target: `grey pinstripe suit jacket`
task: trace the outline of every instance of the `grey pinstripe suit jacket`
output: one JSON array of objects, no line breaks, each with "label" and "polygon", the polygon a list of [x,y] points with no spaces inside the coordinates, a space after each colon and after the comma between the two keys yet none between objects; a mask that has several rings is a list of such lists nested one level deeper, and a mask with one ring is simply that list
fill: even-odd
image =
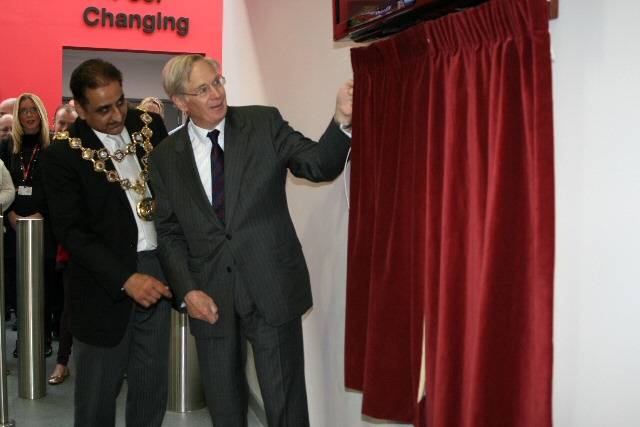
[{"label": "grey pinstripe suit jacket", "polygon": [[151,177],[158,204],[156,223],[160,256],[166,275],[179,302],[189,290],[201,289],[213,298],[219,308],[219,321],[212,325],[190,318],[192,331],[196,337],[225,336],[235,329],[233,286],[240,279],[267,323],[278,325],[300,316],[312,306],[312,300],[308,270],[288,209],[285,191],[287,169],[297,176],[316,182],[334,180],[343,169],[350,141],[333,121],[317,143],[292,129],[275,108],[253,106],[249,107],[229,107],[225,124],[225,224],[217,218],[207,197],[198,174],[186,126],[164,140],[153,152],[151,162]]}]

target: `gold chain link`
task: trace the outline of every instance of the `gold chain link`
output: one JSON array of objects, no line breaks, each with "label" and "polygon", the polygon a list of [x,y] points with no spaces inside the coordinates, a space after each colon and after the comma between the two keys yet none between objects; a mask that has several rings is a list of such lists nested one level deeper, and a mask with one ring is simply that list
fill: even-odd
[{"label": "gold chain link", "polygon": [[[109,182],[118,182],[124,191],[131,189],[141,196],[145,197],[146,187],[149,177],[149,156],[153,149],[151,139],[153,132],[148,125],[152,123],[152,118],[144,108],[138,107],[136,108],[144,113],[140,117],[144,124],[141,130],[131,134],[131,143],[127,144],[125,151],[118,149],[112,154],[105,148],[96,150],[83,147],[81,138],[75,137],[71,137],[67,131],[57,132],[54,136],[54,140],[69,140],[69,146],[73,149],[80,150],[83,159],[92,162],[94,171],[105,173],[106,177]],[[121,179],[118,173],[115,169],[109,171],[106,167],[106,160],[122,162],[127,155],[135,155],[136,149],[136,145],[140,145],[144,149],[145,153],[141,159],[143,167],[138,177],[133,184],[128,178]]]}]

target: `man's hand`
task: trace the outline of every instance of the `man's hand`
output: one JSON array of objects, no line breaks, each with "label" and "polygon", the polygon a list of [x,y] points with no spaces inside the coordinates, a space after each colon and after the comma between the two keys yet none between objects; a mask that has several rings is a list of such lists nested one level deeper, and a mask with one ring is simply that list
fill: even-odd
[{"label": "man's hand", "polygon": [[16,230],[17,226],[17,222],[19,218],[22,218],[16,214],[15,213],[14,211],[11,211],[7,213],[7,217],[11,226],[13,230]]},{"label": "man's hand", "polygon": [[17,223],[19,219],[43,219],[43,216],[39,213],[37,212],[33,214],[26,216],[22,216],[18,215],[13,211],[9,212],[7,215],[9,222],[11,226],[14,230],[17,230]]},{"label": "man's hand", "polygon": [[147,308],[156,303],[161,297],[171,298],[172,294],[167,286],[153,277],[152,276],[140,273],[134,273],[125,283],[123,288],[126,293],[139,304],[146,308]]},{"label": "man's hand", "polygon": [[353,80],[348,80],[339,90],[337,95],[335,116],[334,117],[335,121],[344,126],[348,126],[351,124],[352,116],[353,87]]},{"label": "man's hand", "polygon": [[212,298],[204,292],[199,290],[190,290],[185,296],[185,302],[187,307],[187,311],[190,316],[196,319],[203,320],[213,325],[218,319],[218,309]]}]

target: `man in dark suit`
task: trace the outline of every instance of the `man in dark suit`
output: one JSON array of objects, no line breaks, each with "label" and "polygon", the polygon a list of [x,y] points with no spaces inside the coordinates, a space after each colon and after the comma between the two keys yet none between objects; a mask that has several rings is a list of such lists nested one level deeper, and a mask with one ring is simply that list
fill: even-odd
[{"label": "man in dark suit", "polygon": [[170,314],[169,291],[156,255],[156,232],[152,221],[153,195],[147,183],[147,157],[155,145],[168,134],[159,115],[128,109],[122,87],[122,74],[112,64],[98,59],[85,61],[72,72],[70,84],[79,118],[68,132],[59,133],[46,151],[43,166],[43,179],[54,233],[70,256],[68,267],[72,328],[76,366],[75,401],[75,426],[115,426],[115,401],[126,373],[128,386],[126,417],[127,426],[161,426],[166,408]]},{"label": "man in dark suit", "polygon": [[156,223],[161,261],[178,300],[185,302],[196,343],[207,404],[215,427],[246,426],[247,391],[244,373],[244,338],[251,342],[269,426],[305,426],[309,424],[304,375],[304,361],[301,317],[312,305],[309,276],[303,253],[288,210],[285,190],[286,172],[315,181],[333,180],[342,172],[351,140],[340,127],[349,128],[351,119],[351,81],[339,91],[335,115],[318,144],[293,130],[274,107],[227,107],[223,78],[215,61],[198,55],[186,55],[170,59],[163,71],[164,87],[171,99],[190,119],[189,123],[164,141],[152,155],[151,175],[158,202]]}]

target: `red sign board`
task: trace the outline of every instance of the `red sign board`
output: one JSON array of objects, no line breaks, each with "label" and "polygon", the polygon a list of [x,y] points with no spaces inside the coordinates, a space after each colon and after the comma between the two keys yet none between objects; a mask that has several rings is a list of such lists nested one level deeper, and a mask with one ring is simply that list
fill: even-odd
[{"label": "red sign board", "polygon": [[27,92],[34,92],[44,100],[49,114],[60,103],[62,92],[62,66],[63,48],[99,49],[167,53],[203,53],[221,61],[222,45],[222,22],[223,0],[72,0],[56,1],[30,0],[2,0],[2,24],[0,28],[0,40],[4,41],[0,63],[0,100]]}]

